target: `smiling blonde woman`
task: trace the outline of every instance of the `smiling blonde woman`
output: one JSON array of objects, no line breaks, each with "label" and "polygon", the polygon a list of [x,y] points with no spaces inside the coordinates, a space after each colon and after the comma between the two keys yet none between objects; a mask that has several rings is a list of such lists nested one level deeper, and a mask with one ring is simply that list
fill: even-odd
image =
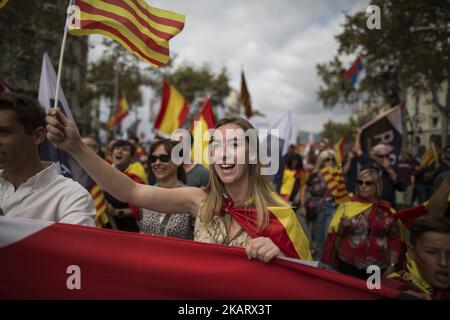
[{"label": "smiling blonde woman", "polygon": [[[241,118],[224,119],[218,122],[212,137],[215,146],[211,151],[212,158],[225,161],[216,161],[209,165],[209,183],[205,189],[188,187],[171,189],[137,184],[126,176],[107,165],[81,141],[75,126],[58,109],[51,109],[47,118],[47,137],[55,145],[71,154],[88,173],[106,190],[117,198],[140,207],[168,214],[186,212],[196,218],[194,240],[216,243],[243,246],[249,259],[254,258],[267,262],[278,255],[310,260],[309,242],[300,224],[291,208],[273,192],[265,177],[261,173],[261,165],[257,155],[250,152],[249,140],[237,134],[229,134],[238,130],[254,129],[249,122]],[[245,152],[247,161],[252,157],[256,157],[256,163],[247,162],[242,164],[236,162]]]}]

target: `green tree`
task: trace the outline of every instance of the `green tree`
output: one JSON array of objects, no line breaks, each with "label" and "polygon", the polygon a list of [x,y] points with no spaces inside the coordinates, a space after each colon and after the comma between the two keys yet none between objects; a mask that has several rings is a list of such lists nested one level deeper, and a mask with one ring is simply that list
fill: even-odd
[{"label": "green tree", "polygon": [[322,138],[327,138],[333,143],[337,143],[340,138],[343,137],[346,144],[352,144],[354,139],[355,133],[357,126],[357,122],[350,118],[349,118],[348,122],[340,123],[334,122],[330,120],[323,125],[323,129],[320,134]]},{"label": "green tree", "polygon": [[[365,12],[358,12],[353,15],[346,15],[343,32],[336,36],[339,46],[337,54],[331,62],[317,65],[317,72],[322,79],[324,85],[319,88],[318,96],[327,108],[332,108],[340,104],[353,104],[361,100],[372,102],[381,102],[392,106],[397,104],[405,99],[408,88],[413,88],[417,92],[432,92],[433,102],[441,112],[443,123],[442,129],[443,141],[448,141],[448,120],[450,113],[450,9],[448,1],[430,0],[419,0],[415,1],[401,0],[376,0],[371,3],[380,7],[381,11],[381,29],[368,29],[366,24],[367,18]],[[343,77],[344,70],[341,60],[344,55],[361,55],[367,75],[359,90],[355,90]],[[437,99],[439,90],[446,90],[446,100],[442,102]]]}]

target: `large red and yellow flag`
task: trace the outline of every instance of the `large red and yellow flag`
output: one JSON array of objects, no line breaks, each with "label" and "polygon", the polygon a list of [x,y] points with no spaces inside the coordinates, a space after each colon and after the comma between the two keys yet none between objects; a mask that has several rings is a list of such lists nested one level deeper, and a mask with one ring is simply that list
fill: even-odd
[{"label": "large red and yellow flag", "polygon": [[242,70],[241,75],[241,83],[240,102],[241,104],[244,108],[245,114],[247,118],[250,118],[253,114],[252,108],[251,105],[251,100],[249,92],[247,87],[245,78],[244,73]]},{"label": "large red and yellow flag", "polygon": [[158,115],[155,122],[154,127],[155,129],[164,135],[170,136],[176,129],[183,127],[189,111],[189,105],[182,95],[178,91],[175,87],[171,85],[164,81],[162,94],[161,101],[161,107]]},{"label": "large red and yellow flag", "polygon": [[2,9],[9,1],[10,0],[0,0],[0,9]]},{"label": "large red and yellow flag", "polygon": [[128,105],[126,100],[124,96],[122,96],[119,100],[114,112],[109,123],[107,124],[107,128],[111,130],[112,129],[118,125],[128,114]]},{"label": "large red and yellow flag", "polygon": [[168,63],[169,59],[169,45],[168,41],[182,30],[184,26],[185,16],[171,11],[152,7],[142,0],[75,0],[75,6],[80,10],[74,10],[71,17],[72,20],[69,29],[70,34],[79,36],[95,34],[100,34],[111,38],[117,41],[130,51],[145,61],[156,67],[162,66]]},{"label": "large red and yellow flag", "polygon": [[193,159],[192,159],[195,163],[199,163],[206,167],[208,167],[210,161],[208,155],[209,141],[211,137],[208,130],[214,128],[215,124],[211,100],[210,98],[207,98],[204,103],[195,119],[193,124],[190,129],[194,139],[193,152]]},{"label": "large red and yellow flag", "polygon": [[338,141],[335,146],[335,151],[336,163],[339,165],[341,165],[344,159],[344,152],[345,142],[343,137],[341,137]]}]

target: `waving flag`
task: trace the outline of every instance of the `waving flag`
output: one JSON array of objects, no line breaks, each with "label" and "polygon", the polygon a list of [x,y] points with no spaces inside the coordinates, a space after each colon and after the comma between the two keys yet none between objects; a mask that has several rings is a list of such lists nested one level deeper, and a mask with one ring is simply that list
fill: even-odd
[{"label": "waving flag", "polygon": [[251,105],[251,100],[249,92],[247,87],[245,78],[244,73],[242,70],[241,75],[241,87],[240,98],[240,102],[244,107],[246,117],[249,118],[253,115],[253,113]]},{"label": "waving flag", "polygon": [[[85,187],[88,187],[90,183],[90,179],[86,172],[85,172],[71,156],[64,151],[56,148],[46,139],[39,147],[40,158],[43,160],[55,162],[59,165],[59,170],[61,174],[76,181]],[[39,94],[38,98],[39,102],[47,112],[54,105],[56,82],[56,74],[47,53],[44,53],[39,86]],[[74,123],[76,123],[73,117],[67,101],[61,87],[58,99],[58,105],[61,111]]]},{"label": "waving flag", "polygon": [[[282,299],[290,300],[301,299],[341,299],[352,300],[397,298],[400,292],[383,285],[380,290],[369,290],[363,280],[304,264],[301,260],[276,258],[268,264],[247,259],[243,248],[203,243],[181,239],[155,236],[27,219],[0,217],[0,299],[186,299],[197,300],[234,299],[257,300]],[[77,277],[79,290],[74,286]]]},{"label": "waving flag", "polygon": [[157,117],[154,125],[155,131],[157,131],[160,135],[168,137],[178,128],[182,128],[186,120],[187,116],[189,112],[189,105],[182,95],[178,91],[175,87],[164,81],[163,85],[163,89],[161,99],[161,105],[159,113]]},{"label": "waving flag", "polygon": [[129,108],[125,97],[121,96],[118,102],[110,120],[108,124],[107,123],[107,128],[110,130],[117,126],[129,113],[128,112]]},{"label": "waving flag", "polygon": [[171,11],[156,8],[149,6],[144,0],[75,0],[75,6],[80,10],[75,10],[71,17],[72,20],[69,29],[70,34],[79,36],[95,34],[100,34],[111,38],[117,41],[130,51],[145,61],[156,67],[162,66],[168,63],[169,59],[169,40],[184,29],[185,16]]},{"label": "waving flag", "polygon": [[391,155],[391,165],[396,165],[402,146],[402,114],[401,110],[404,105],[401,105],[388,110],[361,127],[361,134],[360,141],[362,150],[365,154],[369,154],[370,150],[377,144],[382,143],[389,145],[392,149]]},{"label": "waving flag", "polygon": [[358,56],[350,68],[345,71],[344,76],[346,79],[350,80],[350,81],[354,87],[358,87],[361,82],[365,76],[365,71],[360,58]]},{"label": "waving flag", "polygon": [[195,119],[193,124],[190,129],[194,139],[193,152],[193,160],[195,163],[199,163],[206,167],[209,165],[209,160],[207,151],[209,146],[210,135],[208,132],[209,129],[213,129],[215,125],[214,117],[212,107],[211,99],[207,98],[204,103]]},{"label": "waving flag", "polygon": [[327,188],[331,191],[336,203],[339,204],[348,201],[349,197],[348,193],[342,173],[342,169],[340,167],[339,169],[328,166],[321,169],[321,173],[323,177],[327,184]]}]

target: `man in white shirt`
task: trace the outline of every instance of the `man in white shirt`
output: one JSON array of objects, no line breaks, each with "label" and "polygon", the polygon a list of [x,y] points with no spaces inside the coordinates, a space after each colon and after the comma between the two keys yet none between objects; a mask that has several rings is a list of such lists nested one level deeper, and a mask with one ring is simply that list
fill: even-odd
[{"label": "man in white shirt", "polygon": [[45,126],[45,112],[36,100],[21,95],[3,92],[0,96],[0,215],[35,219],[83,225],[94,226],[95,207],[91,196],[80,184],[59,174],[55,163],[41,161],[39,157],[38,145],[45,140],[46,133]]}]

